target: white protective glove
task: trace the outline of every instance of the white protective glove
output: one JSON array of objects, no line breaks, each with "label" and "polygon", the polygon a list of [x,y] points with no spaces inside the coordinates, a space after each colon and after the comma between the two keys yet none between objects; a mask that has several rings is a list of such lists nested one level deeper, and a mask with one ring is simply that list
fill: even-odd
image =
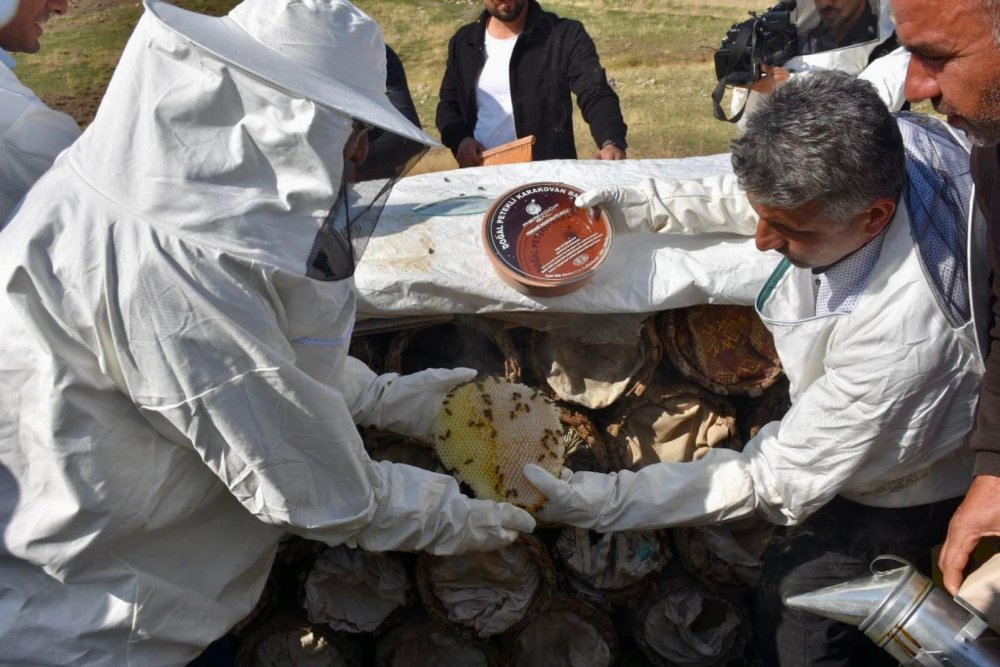
[{"label": "white protective glove", "polygon": [[442,369],[429,369],[406,375],[391,373],[376,376],[359,361],[349,357],[345,372],[345,396],[352,396],[348,406],[356,423],[363,426],[369,426],[429,442],[434,421],[442,407],[442,403],[448,392],[457,385],[471,381],[476,377],[478,371],[468,368]]},{"label": "white protective glove", "polygon": [[755,510],[755,497],[751,475],[737,453],[730,450],[715,450],[697,461],[682,463],[660,463],[649,465],[636,472],[626,470],[610,473],[575,472],[563,471],[563,479],[559,479],[535,464],[524,465],[524,476],[548,499],[534,517],[546,523],[561,524],[603,532],[656,529],[684,525],[704,525],[745,517]]},{"label": "white protective glove", "polygon": [[587,208],[600,204],[610,217],[615,230],[624,233],[640,230],[682,234],[725,232],[753,236],[757,225],[757,217],[733,174],[727,175],[702,179],[667,182],[645,179],[634,186],[618,186],[588,190],[580,194],[575,201],[576,207]]},{"label": "white protective glove", "polygon": [[376,492],[380,497],[378,507],[371,521],[348,545],[374,551],[402,550],[407,551],[424,551],[440,555],[458,554],[470,551],[489,551],[509,545],[523,532],[532,532],[536,523],[530,514],[510,504],[469,498],[460,492],[455,478],[409,466],[382,461],[375,463],[383,485]]}]

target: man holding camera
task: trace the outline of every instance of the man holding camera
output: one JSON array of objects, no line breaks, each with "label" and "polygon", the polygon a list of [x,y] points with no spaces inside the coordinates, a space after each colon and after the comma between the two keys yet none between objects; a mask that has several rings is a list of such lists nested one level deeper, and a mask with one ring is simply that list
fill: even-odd
[{"label": "man holding camera", "polygon": [[757,247],[784,255],[757,298],[756,309],[772,335],[790,384],[791,407],[780,421],[767,424],[740,451],[716,450],[691,463],[660,463],[607,475],[580,471],[558,480],[529,465],[524,473],[549,498],[538,519],[606,532],[710,524],[756,515],[783,527],[765,557],[763,578],[758,591],[755,633],[764,665],[868,667],[897,664],[853,626],[783,607],[785,598],[866,574],[874,557],[891,552],[928,571],[931,547],[944,537],[949,515],[970,482],[971,452],[967,445],[982,369],[964,258],[981,254],[961,231],[970,210],[968,152],[946,125],[928,117],[908,114],[894,118],[868,83],[832,70],[798,78],[776,91],[748,121],[745,134],[731,144],[734,176],[672,183],[647,181],[638,186],[592,190],[578,197],[578,206],[605,206],[619,230],[644,228],[679,233],[755,230]]},{"label": "man holding camera", "polygon": [[[870,81],[888,108],[896,111],[904,107],[903,83],[908,54],[897,46],[889,0],[786,0],[749,21],[733,26],[716,57],[716,72],[720,83],[712,97],[716,100],[715,116],[720,119],[735,122],[755,111],[762,98],[796,75],[813,71],[837,70]],[[742,60],[731,67],[732,75],[724,69],[720,57],[727,47],[732,48],[741,30],[749,30],[751,25],[756,32],[754,40],[745,40],[747,53]],[[733,119],[726,118],[720,106],[726,84],[734,86],[731,104]]]}]

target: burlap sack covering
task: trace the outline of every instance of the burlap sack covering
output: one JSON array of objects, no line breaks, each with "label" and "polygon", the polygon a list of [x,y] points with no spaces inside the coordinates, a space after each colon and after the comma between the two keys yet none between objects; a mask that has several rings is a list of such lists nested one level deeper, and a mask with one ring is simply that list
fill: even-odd
[{"label": "burlap sack covering", "polygon": [[499,649],[490,642],[479,642],[463,637],[452,629],[441,625],[420,612],[408,618],[379,638],[375,646],[375,667],[498,667],[500,663]]},{"label": "burlap sack covering", "polygon": [[782,374],[780,362],[771,336],[752,307],[724,305],[698,305],[685,308],[662,311],[656,318],[656,327],[667,357],[682,374],[715,394],[758,396]]},{"label": "burlap sack covering", "polygon": [[592,322],[588,327],[533,332],[529,338],[529,357],[533,376],[537,378],[541,388],[555,398],[591,409],[605,408],[625,395],[641,395],[651,380],[662,357],[662,350],[651,318],[640,320],[623,316],[607,316],[604,320]]},{"label": "burlap sack covering", "polygon": [[670,559],[670,549],[656,531],[634,531],[604,534],[570,527],[562,529],[553,546],[556,562],[560,564],[565,584],[564,588],[603,608],[611,604],[626,605],[632,604],[655,576],[666,566]]},{"label": "burlap sack covering", "polygon": [[454,321],[443,324],[416,327],[400,331],[393,336],[386,351],[384,362],[385,371],[406,374],[429,368],[447,368],[466,367],[476,369],[481,375],[502,376],[513,382],[521,382],[522,368],[520,356],[509,334],[502,323],[494,320],[471,317],[456,317]]},{"label": "burlap sack covering", "polygon": [[651,663],[659,667],[714,667],[726,665],[732,660],[741,657],[752,631],[745,606],[736,595],[723,596],[684,576],[661,578],[659,586],[650,587],[640,605],[627,613],[636,643]]},{"label": "burlap sack covering", "polygon": [[424,553],[417,556],[416,583],[420,598],[431,617],[449,626],[464,637],[484,639],[520,628],[542,607],[556,586],[555,570],[547,551],[538,539],[530,535],[524,535],[507,547],[489,552],[475,552],[453,556],[436,556]]},{"label": "burlap sack covering", "polygon": [[682,462],[694,460],[714,447],[740,448],[735,411],[725,398],[713,395],[699,387],[687,382],[677,380],[648,388],[643,395],[626,398],[616,405],[608,420],[609,450],[615,468],[637,470],[649,464],[665,461]]},{"label": "burlap sack covering", "polygon": [[617,636],[612,622],[603,612],[583,601],[564,594],[556,594],[545,609],[535,616],[532,621],[511,638],[505,638],[504,666],[509,667],[609,667],[617,662],[619,649]]},{"label": "burlap sack covering", "polygon": [[236,667],[363,667],[363,650],[358,638],[347,635],[341,635],[324,628],[290,616],[276,615],[240,635],[238,652],[235,661]]},{"label": "burlap sack covering", "polygon": [[775,525],[752,515],[742,520],[709,526],[686,528],[677,528],[672,531],[675,552],[687,570],[708,586],[739,589],[754,588],[759,584],[763,566],[762,558],[774,534]]},{"label": "burlap sack covering", "polygon": [[352,633],[375,632],[393,614],[410,602],[412,589],[406,569],[399,554],[370,552],[341,545],[329,549],[316,559],[304,585],[304,606],[310,623],[327,625],[334,630]]}]

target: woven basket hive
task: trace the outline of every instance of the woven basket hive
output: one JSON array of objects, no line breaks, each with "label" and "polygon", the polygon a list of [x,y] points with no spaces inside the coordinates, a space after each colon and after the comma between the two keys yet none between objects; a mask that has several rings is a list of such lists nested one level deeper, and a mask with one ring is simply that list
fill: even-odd
[{"label": "woven basket hive", "polygon": [[664,311],[657,315],[656,326],[667,357],[684,376],[716,394],[758,396],[782,375],[781,365],[771,336],[752,307],[723,305],[700,305]]},{"label": "woven basket hive", "polygon": [[533,615],[546,604],[557,584],[554,566],[544,545],[532,535],[522,535],[516,542],[504,548],[489,552],[476,552],[453,556],[419,555],[416,567],[416,584],[419,595],[431,617],[465,637],[482,640],[501,633],[516,631],[530,621]]}]

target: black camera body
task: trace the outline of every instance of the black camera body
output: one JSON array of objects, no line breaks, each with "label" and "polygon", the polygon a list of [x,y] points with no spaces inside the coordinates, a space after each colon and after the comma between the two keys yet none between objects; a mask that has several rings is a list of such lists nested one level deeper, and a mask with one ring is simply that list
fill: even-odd
[{"label": "black camera body", "polygon": [[758,15],[754,14],[750,19],[733,25],[726,33],[714,58],[717,79],[722,84],[729,85],[750,86],[762,76],[761,65],[778,66],[799,54],[798,35],[792,13],[796,7],[796,0],[781,0],[778,4]]}]

